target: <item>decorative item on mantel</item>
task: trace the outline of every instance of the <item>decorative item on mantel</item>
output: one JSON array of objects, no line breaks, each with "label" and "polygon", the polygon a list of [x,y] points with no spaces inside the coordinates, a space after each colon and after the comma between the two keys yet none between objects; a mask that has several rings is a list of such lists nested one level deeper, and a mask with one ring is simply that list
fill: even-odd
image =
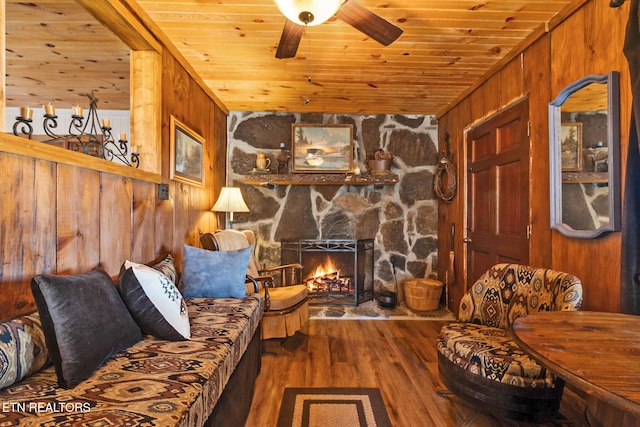
[{"label": "decorative item on mantel", "polygon": [[[119,133],[118,141],[115,141],[111,131],[111,123],[109,119],[104,118],[100,120],[97,113],[97,99],[93,93],[85,95],[90,99],[90,106],[87,121],[84,123],[83,108],[77,105],[72,107],[72,116],[67,135],[56,135],[53,130],[58,126],[57,120],[58,116],[55,113],[55,106],[50,103],[44,106],[43,125],[45,134],[51,138],[40,142],[49,144],[56,143],[66,143],[68,149],[111,161],[117,159],[125,165],[139,167],[139,154],[132,149],[130,154],[125,132]],[[16,121],[13,126],[13,133],[17,136],[26,136],[28,140],[32,138],[33,130],[32,123],[33,109],[26,107],[20,107],[20,116],[16,117]]]},{"label": "decorative item on mantel", "polygon": [[291,172],[290,164],[291,156],[290,151],[286,149],[285,143],[280,143],[280,150],[276,158],[277,167],[276,173],[281,174],[287,174]]},{"label": "decorative item on mantel", "polygon": [[393,153],[389,151],[385,151],[382,149],[378,149],[373,152],[368,154],[367,158],[367,162],[371,175],[380,175],[389,174],[390,170],[393,160]]}]

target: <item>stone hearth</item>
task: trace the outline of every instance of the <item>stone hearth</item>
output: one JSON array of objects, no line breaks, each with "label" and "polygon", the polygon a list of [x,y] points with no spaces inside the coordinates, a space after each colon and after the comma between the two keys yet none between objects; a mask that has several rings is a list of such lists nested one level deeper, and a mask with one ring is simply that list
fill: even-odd
[{"label": "stone hearth", "polygon": [[[228,126],[228,184],[240,187],[251,213],[235,213],[235,227],[253,229],[259,238],[258,255],[260,260],[268,265],[280,264],[280,241],[303,239],[375,239],[374,268],[374,289],[393,289],[397,282],[402,299],[402,282],[412,278],[435,277],[437,269],[437,199],[433,190],[433,175],[438,158],[437,126],[434,116],[377,115],[351,115],[230,112]],[[377,186],[333,185],[278,185],[272,188],[264,186],[244,185],[244,178],[255,166],[256,153],[264,153],[274,161],[281,143],[291,150],[291,127],[292,123],[319,124],[353,124],[354,166],[360,166],[366,174],[366,153],[381,147],[394,153],[394,159],[391,173],[398,175],[399,181],[396,185]]]}]

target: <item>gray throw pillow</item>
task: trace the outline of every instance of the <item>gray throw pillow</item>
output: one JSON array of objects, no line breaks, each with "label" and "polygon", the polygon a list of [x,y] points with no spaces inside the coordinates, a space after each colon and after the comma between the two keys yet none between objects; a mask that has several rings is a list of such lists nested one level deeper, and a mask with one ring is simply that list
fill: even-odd
[{"label": "gray throw pillow", "polygon": [[86,273],[66,276],[40,275],[32,278],[31,287],[38,310],[48,349],[61,387],[71,388],[90,377],[94,371],[110,357],[141,340],[140,329],[131,316],[120,296],[110,276],[101,269],[97,268]]},{"label": "gray throw pillow", "polygon": [[193,298],[246,298],[245,279],[252,247],[230,251],[212,251],[184,245],[181,284],[183,296]]}]

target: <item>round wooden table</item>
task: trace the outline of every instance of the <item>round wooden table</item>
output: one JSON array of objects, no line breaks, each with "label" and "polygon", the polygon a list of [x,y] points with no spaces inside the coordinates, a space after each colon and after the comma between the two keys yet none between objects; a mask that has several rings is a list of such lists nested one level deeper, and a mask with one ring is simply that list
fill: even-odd
[{"label": "round wooden table", "polygon": [[512,335],[520,347],[570,385],[587,393],[587,421],[592,425],[640,426],[640,316],[611,313],[576,311],[553,311],[532,314],[516,319],[512,326]]}]

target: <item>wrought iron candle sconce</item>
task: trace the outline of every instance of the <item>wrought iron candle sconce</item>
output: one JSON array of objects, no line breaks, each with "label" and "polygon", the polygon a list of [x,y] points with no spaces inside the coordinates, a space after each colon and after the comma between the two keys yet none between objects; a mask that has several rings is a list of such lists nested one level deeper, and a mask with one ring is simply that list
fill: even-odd
[{"label": "wrought iron candle sconce", "polygon": [[[78,106],[72,107],[71,121],[67,135],[59,135],[54,132],[58,125],[54,106],[50,104],[44,106],[45,112],[43,116],[43,126],[45,134],[51,138],[40,142],[51,144],[61,142],[67,143],[67,149],[111,161],[117,159],[127,166],[139,167],[139,153],[133,151],[129,152],[129,148],[125,133],[120,133],[117,142],[113,136],[109,119],[99,119],[97,112],[97,98],[93,94],[86,94],[90,101],[90,106],[87,121],[84,121],[82,108]],[[13,133],[17,136],[25,136],[31,140],[33,132],[32,120],[33,110],[27,107],[22,107],[13,127]]]}]

